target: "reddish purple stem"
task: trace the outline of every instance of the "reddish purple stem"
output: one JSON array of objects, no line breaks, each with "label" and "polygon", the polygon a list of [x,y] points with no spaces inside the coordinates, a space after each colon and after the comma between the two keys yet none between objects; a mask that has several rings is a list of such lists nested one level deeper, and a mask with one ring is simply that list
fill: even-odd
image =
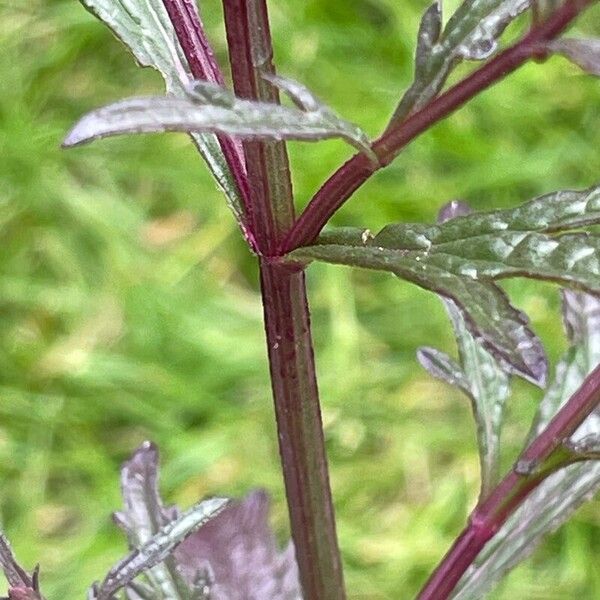
[{"label": "reddish purple stem", "polygon": [[[600,403],[600,364],[593,371],[537,438],[526,448],[513,468],[483,502],[475,508],[471,515],[467,526],[430,577],[420,593],[417,600],[443,600],[449,597],[462,576],[486,544],[520,505],[533,489],[543,481],[543,476],[539,472],[555,453],[560,451],[564,443]],[[532,465],[532,475],[523,475],[517,472],[517,464]]]},{"label": "reddish purple stem", "polygon": [[[194,0],[162,0],[175,30],[178,39],[188,63],[191,72],[194,78],[224,85],[224,78],[206,35]],[[243,151],[240,141],[225,135],[217,135],[224,156],[240,194],[241,201],[244,208],[246,220],[245,226],[250,227],[251,211],[250,194]],[[250,230],[249,241],[254,237]]]},{"label": "reddish purple stem", "polygon": [[378,166],[363,154],[357,154],[340,167],[322,186],[295,223],[279,250],[279,254],[284,254],[298,247],[310,244],[333,215],[357,189],[367,181],[377,170],[386,166],[413,140],[432,126],[452,113],[478,94],[514,71],[529,59],[540,54],[546,43],[561,34],[576,16],[596,0],[571,0],[558,9],[548,20],[534,28],[520,41],[497,56],[404,121],[392,126],[371,145],[379,160]]}]

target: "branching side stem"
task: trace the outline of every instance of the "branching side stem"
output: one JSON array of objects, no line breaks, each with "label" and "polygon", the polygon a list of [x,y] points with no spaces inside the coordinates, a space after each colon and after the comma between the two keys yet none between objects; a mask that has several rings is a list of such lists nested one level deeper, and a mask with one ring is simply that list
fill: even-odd
[{"label": "branching side stem", "polygon": [[[301,581],[305,600],[344,600],[345,596],[340,556],[338,549],[319,401],[304,272],[279,265],[267,258],[273,254],[294,221],[292,190],[287,153],[284,142],[269,141],[263,142],[247,141],[244,146],[251,196],[252,218],[251,227],[256,239],[260,260],[260,277],[271,378],[277,421],[279,443],[292,532]],[[262,75],[274,72],[266,0],[224,0],[223,5],[234,87],[237,97],[273,102],[279,102],[278,92]]]},{"label": "branching side stem", "polygon": [[405,120],[392,126],[371,146],[379,161],[379,166],[363,154],[357,154],[340,167],[323,185],[297,220],[279,249],[279,254],[284,254],[298,247],[310,244],[333,215],[357,189],[365,183],[377,170],[386,166],[411,142],[421,134],[462,106],[471,99],[518,68],[530,59],[544,53],[545,44],[560,35],[579,14],[597,0],[568,0],[549,19],[533,28],[523,39],[499,54],[469,76]]},{"label": "branching side stem", "polygon": [[[600,403],[600,365],[595,368],[582,385],[556,415],[544,430],[524,451],[512,469],[484,501],[474,509],[469,518],[468,524],[431,576],[419,594],[417,600],[443,600],[449,597],[462,576],[486,544],[544,478],[546,465],[552,464],[564,454],[564,443]],[[524,474],[518,465],[531,465],[530,470]]]}]

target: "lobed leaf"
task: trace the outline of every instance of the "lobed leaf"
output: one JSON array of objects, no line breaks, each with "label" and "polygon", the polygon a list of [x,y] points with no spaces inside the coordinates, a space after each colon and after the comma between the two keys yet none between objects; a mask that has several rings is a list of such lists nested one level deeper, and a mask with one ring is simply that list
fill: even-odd
[{"label": "lobed leaf", "polygon": [[[178,41],[162,0],[80,0],[85,7],[111,29],[114,34],[131,52],[140,66],[153,68],[160,72],[164,79],[169,93],[179,97],[186,97],[186,89],[192,79],[187,62]],[[243,205],[236,185],[217,138],[211,132],[191,133],[192,139],[226,197],[228,204],[243,231]],[[197,13],[195,2],[190,2],[189,7]]]},{"label": "lobed leaf", "polygon": [[498,44],[498,39],[510,22],[530,7],[531,0],[465,0],[450,19],[441,33],[441,2],[437,1],[426,11],[422,19],[419,31],[415,61],[415,71],[414,82],[401,100],[392,118],[391,123],[401,121],[409,115],[423,107],[439,93],[452,70],[463,60],[485,60],[495,52]]},{"label": "lobed leaf", "polygon": [[292,139],[314,141],[326,138],[341,138],[373,157],[367,136],[356,126],[339,118],[327,108],[308,100],[306,89],[295,83],[291,86],[289,81],[277,78],[279,85],[283,86],[283,81],[296,100],[302,98],[304,110],[268,103],[239,99],[227,94],[227,90],[221,89],[218,101],[214,102],[217,86],[203,82],[195,82],[191,94],[187,98],[167,97],[153,97],[133,98],[112,104],[89,113],[76,124],[64,141],[64,146],[74,146],[101,138],[120,134],[173,131],[192,132],[208,131],[247,138],[278,139]]},{"label": "lobed leaf", "polygon": [[[460,581],[453,596],[453,600],[468,600],[484,597],[487,592],[504,574],[531,554],[543,537],[563,524],[581,504],[590,499],[600,490],[600,462],[587,460],[564,468],[549,476],[535,489],[486,546]],[[592,295],[567,290],[563,292],[563,305],[565,326],[572,345],[558,364],[554,380],[540,405],[532,431],[532,438],[541,431],[600,361],[600,300]],[[598,442],[600,435],[600,410],[596,410],[584,422],[568,442],[569,450],[582,454],[578,459],[597,458]]]},{"label": "lobed leaf", "polygon": [[511,306],[506,296],[493,282],[498,279],[519,276],[549,280],[589,291],[600,291],[600,236],[589,233],[556,233],[600,221],[600,186],[583,191],[564,191],[542,196],[514,209],[459,216],[438,225],[408,224],[402,223],[387,226],[374,237],[362,230],[345,230],[338,236],[333,232],[320,239],[317,245],[298,249],[289,254],[286,260],[305,261],[317,260],[392,272],[400,277],[439,294],[455,303],[463,315],[468,329],[506,367],[530,380],[543,385],[546,370],[544,353],[539,341],[527,327],[527,318]]},{"label": "lobed leaf", "polygon": [[437,350],[429,349],[419,349],[418,354],[419,361],[430,374],[459,389],[469,397],[477,427],[477,436],[479,451],[481,475],[481,487],[480,498],[484,499],[498,481],[499,467],[500,433],[503,420],[505,404],[510,392],[509,379],[507,375],[490,353],[481,346],[469,331],[459,309],[451,301],[445,300],[445,304],[453,325],[459,351],[460,366]]},{"label": "lobed leaf", "polygon": [[97,591],[95,598],[99,600],[110,600],[115,593],[127,585],[141,573],[145,573],[169,557],[177,546],[198,529],[221,512],[230,501],[224,498],[214,498],[199,502],[194,507],[183,513],[175,520],[165,525],[145,543],[111,569]]}]

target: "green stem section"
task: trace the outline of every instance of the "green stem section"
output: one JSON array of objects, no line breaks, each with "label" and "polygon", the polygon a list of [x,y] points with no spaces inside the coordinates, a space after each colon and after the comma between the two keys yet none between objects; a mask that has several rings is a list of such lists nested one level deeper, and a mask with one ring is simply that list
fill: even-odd
[{"label": "green stem section", "polygon": [[[345,600],[341,562],[337,542],[320,409],[305,282],[303,271],[276,264],[268,258],[274,254],[295,219],[288,159],[285,144],[277,141],[244,142],[245,159],[251,196],[251,229],[255,236],[260,260],[260,276],[271,379],[277,420],[279,446],[283,469],[293,541],[305,600]],[[274,73],[269,25],[265,0],[224,0],[223,5],[234,87],[238,97],[278,103],[278,91],[264,79],[262,75]]]}]

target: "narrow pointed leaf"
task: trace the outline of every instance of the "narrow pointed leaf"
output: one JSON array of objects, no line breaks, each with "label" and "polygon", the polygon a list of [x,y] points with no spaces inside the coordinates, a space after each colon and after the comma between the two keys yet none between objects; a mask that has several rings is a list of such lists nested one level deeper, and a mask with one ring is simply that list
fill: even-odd
[{"label": "narrow pointed leaf", "polygon": [[549,44],[548,48],[551,52],[562,55],[591,75],[600,76],[600,39],[559,39]]},{"label": "narrow pointed leaf", "polygon": [[[582,503],[591,499],[600,489],[600,463],[587,460],[562,469],[546,478],[528,497],[483,550],[458,585],[454,600],[467,600],[484,597],[487,592],[503,575],[530,555],[545,536],[563,524]],[[564,322],[572,344],[559,363],[553,382],[540,405],[531,436],[535,436],[541,431],[600,361],[600,300],[594,296],[578,292],[563,291]],[[568,443],[571,450],[589,452],[590,456],[581,458],[596,458],[597,444],[600,434],[600,411],[596,410],[587,418]]]},{"label": "narrow pointed leaf", "polygon": [[[153,68],[160,72],[165,81],[168,92],[180,97],[186,97],[186,88],[192,78],[185,58],[176,36],[162,0],[80,0],[85,7],[111,29],[114,34],[132,53],[140,66]],[[194,143],[226,196],[228,204],[243,231],[243,205],[236,185],[217,138],[211,132],[191,133]],[[197,13],[195,5],[192,9]]]},{"label": "narrow pointed leaf", "polygon": [[511,306],[505,295],[493,282],[502,278],[520,276],[559,282],[569,286],[600,293],[600,235],[589,233],[561,233],[573,228],[600,222],[600,189],[596,187],[582,192],[570,191],[558,192],[535,199],[517,208],[460,216],[438,225],[408,224],[402,223],[388,226],[375,236],[364,236],[364,231],[357,230],[352,234],[346,229],[337,240],[335,233],[329,234],[317,245],[296,250],[289,255],[289,259],[303,261],[318,260],[393,272],[400,277],[439,294],[455,302],[465,318],[468,329],[498,359],[518,373],[533,381],[544,383],[545,361],[540,343],[528,328],[526,317]]},{"label": "narrow pointed leaf", "polygon": [[417,352],[417,357],[420,363],[432,376],[460,389],[465,393],[470,395],[471,391],[469,383],[465,374],[457,363],[446,354],[434,348],[426,347],[421,347]]},{"label": "narrow pointed leaf", "polygon": [[[194,96],[186,98],[166,97],[153,97],[131,98],[88,113],[75,126],[64,141],[64,146],[74,146],[105,137],[127,133],[139,133],[173,131],[190,132],[208,131],[254,139],[292,139],[312,141],[328,138],[341,138],[368,154],[372,154],[367,137],[359,128],[337,117],[330,112],[319,107],[309,111],[267,103],[236,99],[228,106],[221,103],[208,105],[203,97],[202,103],[198,101],[198,89],[205,87],[203,83],[196,82]],[[210,84],[210,93],[214,94],[215,86]]]},{"label": "narrow pointed leaf", "polygon": [[530,0],[465,0],[448,22],[440,37],[438,29],[441,18],[441,9],[437,3],[431,6],[424,15],[420,27],[417,46],[415,75],[413,84],[405,94],[392,117],[392,123],[400,121],[413,112],[423,107],[439,93],[452,70],[463,60],[484,60],[493,54],[497,48],[498,39],[510,22],[530,7]]},{"label": "narrow pointed leaf", "polygon": [[146,542],[121,561],[109,572],[99,588],[97,594],[97,600],[110,600],[115,593],[127,585],[140,574],[146,572],[167,559],[178,545],[212,518],[218,515],[229,503],[229,499],[215,498],[201,502],[182,514],[175,520],[165,525]]}]

